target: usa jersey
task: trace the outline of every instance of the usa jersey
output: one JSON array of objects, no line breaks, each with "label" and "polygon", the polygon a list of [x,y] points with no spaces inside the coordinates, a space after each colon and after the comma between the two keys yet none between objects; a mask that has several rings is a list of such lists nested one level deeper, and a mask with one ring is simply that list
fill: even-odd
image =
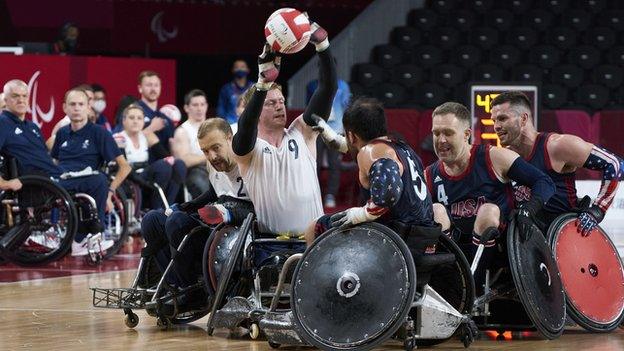
[{"label": "usa jersey", "polygon": [[513,208],[513,190],[510,184],[502,182],[495,173],[490,157],[490,145],[472,145],[469,165],[462,174],[455,176],[448,175],[441,161],[437,161],[426,169],[426,176],[428,188],[432,195],[433,201],[443,204],[449,212],[452,220],[475,220],[479,207],[485,203],[491,203],[497,205],[501,212],[501,217],[507,218]]},{"label": "usa jersey", "polygon": [[[545,134],[539,133],[534,144],[531,154],[525,159],[529,163],[545,173],[553,180],[556,190],[554,194],[545,205],[544,210],[552,213],[562,213],[569,212],[577,206],[577,197],[575,185],[575,172],[567,173],[559,173],[553,170],[547,148],[547,143],[552,133]],[[525,185],[514,185],[514,193],[516,202],[520,203],[530,200],[531,189]]]},{"label": "usa jersey", "polygon": [[431,196],[427,190],[426,184],[424,180],[424,169],[421,159],[408,145],[401,141],[376,140],[372,143],[383,143],[393,148],[397,155],[403,167],[403,172],[401,178],[404,188],[402,193],[397,203],[393,206],[382,216],[376,221],[386,224],[396,221],[406,224],[422,226],[434,226],[432,201]]}]

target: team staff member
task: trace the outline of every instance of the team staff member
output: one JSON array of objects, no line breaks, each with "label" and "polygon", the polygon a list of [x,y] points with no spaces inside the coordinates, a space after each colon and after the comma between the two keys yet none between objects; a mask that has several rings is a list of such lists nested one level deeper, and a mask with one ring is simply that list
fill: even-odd
[{"label": "team staff member", "polygon": [[[117,146],[112,136],[106,130],[88,121],[88,97],[83,90],[69,90],[65,95],[63,107],[65,112],[70,119],[70,125],[61,128],[58,132],[50,155],[58,161],[58,165],[63,172],[77,172],[82,171],[89,167],[93,170],[97,170],[106,162],[115,160],[119,168],[113,180],[109,185],[106,175],[101,173],[84,178],[80,177],[61,180],[61,184],[67,184],[74,190],[88,193],[95,198],[98,212],[98,218],[103,222],[105,209],[112,209],[111,196],[131,171],[131,168]],[[72,246],[72,254],[77,254],[87,250],[87,244],[81,234],[76,236],[75,241]]]}]

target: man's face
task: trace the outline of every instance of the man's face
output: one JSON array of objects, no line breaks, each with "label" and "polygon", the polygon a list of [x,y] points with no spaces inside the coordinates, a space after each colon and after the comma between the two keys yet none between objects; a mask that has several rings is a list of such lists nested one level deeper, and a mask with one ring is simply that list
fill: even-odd
[{"label": "man's face", "polygon": [[142,79],[141,83],[138,88],[140,93],[143,98],[149,102],[156,102],[161,94],[161,83],[160,79],[156,76],[147,76]]},{"label": "man's face", "polygon": [[90,109],[88,105],[88,98],[86,94],[82,91],[71,91],[68,95],[63,105],[64,112],[65,112],[72,122],[82,122],[86,120]]},{"label": "man's face", "polygon": [[189,119],[197,121],[202,121],[205,119],[208,107],[208,104],[204,96],[196,96],[190,99],[189,105],[184,105],[184,110],[188,115]]},{"label": "man's face", "polygon": [[9,93],[5,95],[6,110],[7,110],[17,116],[23,118],[29,109],[29,95],[27,86],[19,85],[15,85],[10,88]]},{"label": "man's face", "polygon": [[361,147],[359,142],[359,138],[351,131],[345,129],[345,133],[346,137],[345,138],[347,143],[348,151],[351,156],[354,160],[357,159],[357,156]]},{"label": "man's face", "polygon": [[232,169],[234,162],[232,155],[232,148],[231,144],[232,140],[231,136],[227,137],[222,131],[215,129],[208,133],[202,138],[198,140],[199,145],[206,158],[217,171],[222,172]]},{"label": "man's face", "polygon": [[[509,102],[494,106],[491,110],[491,118],[494,122],[494,129],[503,147],[518,145],[520,142],[520,138],[523,122],[520,111],[511,107]],[[526,124],[526,117],[525,122]]]},{"label": "man's face", "polygon": [[272,89],[267,94],[263,106],[259,121],[266,129],[283,128],[286,124],[286,115],[285,100],[281,91],[277,89]]},{"label": "man's face", "polygon": [[143,130],[144,124],[144,114],[142,110],[137,108],[133,108],[128,110],[123,120],[123,125],[124,129],[128,134],[132,134],[137,133]]},{"label": "man's face", "polygon": [[238,60],[234,62],[232,68],[232,72],[234,73],[238,71],[243,71],[248,73],[250,71],[246,62],[241,60]]},{"label": "man's face", "polygon": [[457,161],[463,147],[467,146],[469,143],[470,129],[466,124],[461,122],[454,114],[448,113],[450,114],[439,115],[435,115],[432,120],[432,129],[434,150],[438,158],[444,162],[452,162]]}]

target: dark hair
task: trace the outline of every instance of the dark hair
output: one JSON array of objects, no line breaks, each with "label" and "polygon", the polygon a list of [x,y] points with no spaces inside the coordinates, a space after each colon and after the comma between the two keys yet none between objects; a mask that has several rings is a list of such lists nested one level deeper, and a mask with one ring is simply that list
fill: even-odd
[{"label": "dark hair", "polygon": [[525,108],[529,111],[532,111],[531,103],[528,97],[523,93],[519,91],[508,91],[502,93],[498,95],[491,101],[490,106],[491,107],[503,104],[509,102],[511,106],[521,106]]},{"label": "dark hair", "polygon": [[191,101],[192,98],[199,96],[203,96],[206,100],[207,102],[207,98],[206,95],[204,91],[199,89],[193,89],[186,94],[184,98],[184,103],[185,105],[189,105]]},{"label": "dark hair", "polygon": [[92,83],[91,85],[93,92],[104,92],[102,93],[106,94],[106,89],[105,91],[104,87],[97,83]]},{"label": "dark hair", "polygon": [[387,129],[387,125],[385,113],[383,105],[380,101],[374,98],[364,97],[360,97],[351,103],[344,112],[343,119],[343,124],[345,131],[349,131],[354,133],[364,141],[368,141],[388,134]]},{"label": "dark hair", "polygon": [[437,115],[442,115],[451,114],[455,115],[457,119],[461,122],[463,122],[469,126],[471,125],[471,115],[468,109],[463,105],[459,103],[455,102],[446,102],[441,105],[435,108],[432,114],[432,118]]}]

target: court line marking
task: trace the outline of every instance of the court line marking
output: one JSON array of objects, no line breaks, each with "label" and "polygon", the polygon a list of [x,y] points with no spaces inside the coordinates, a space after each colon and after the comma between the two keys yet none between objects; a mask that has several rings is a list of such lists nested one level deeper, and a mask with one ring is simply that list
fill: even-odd
[{"label": "court line marking", "polygon": [[68,278],[77,277],[81,277],[85,278],[89,276],[98,275],[121,273],[132,272],[136,272],[136,268],[131,269],[118,270],[103,272],[94,272],[85,274],[69,275],[57,277],[38,278],[23,280],[12,282],[0,282],[0,287],[14,285],[28,282],[32,282],[47,281]]}]

